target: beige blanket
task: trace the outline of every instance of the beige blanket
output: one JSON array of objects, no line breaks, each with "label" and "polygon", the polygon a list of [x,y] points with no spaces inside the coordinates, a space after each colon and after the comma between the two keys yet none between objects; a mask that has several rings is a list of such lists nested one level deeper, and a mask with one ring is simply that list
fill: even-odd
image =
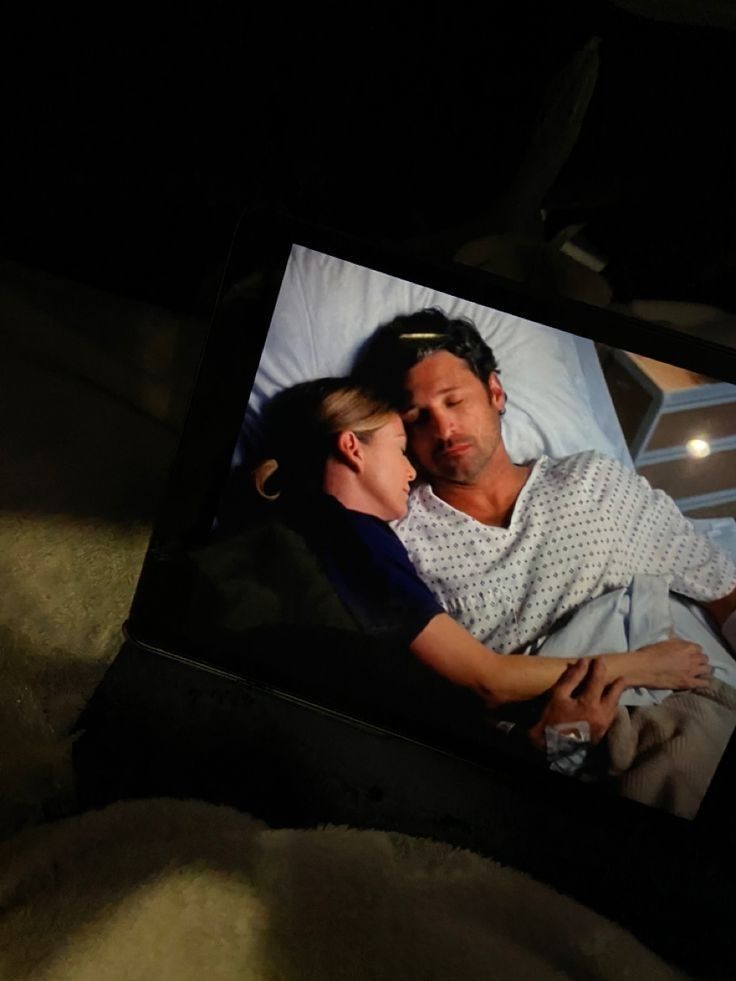
[{"label": "beige blanket", "polygon": [[127,802],[25,832],[0,848],[0,977],[17,981],[159,981],[276,981],[338,981],[485,978],[538,981],[562,978],[663,981],[681,977],[621,928],[525,875],[463,850],[401,834],[333,827],[317,830],[276,830],[224,806],[163,800]]},{"label": "beige blanket", "polygon": [[622,709],[607,736],[612,768],[620,793],[627,798],[664,809],[678,816],[690,819],[694,818],[706,793],[736,725],[736,689],[714,680],[711,692],[681,692],[672,695],[657,707]]}]

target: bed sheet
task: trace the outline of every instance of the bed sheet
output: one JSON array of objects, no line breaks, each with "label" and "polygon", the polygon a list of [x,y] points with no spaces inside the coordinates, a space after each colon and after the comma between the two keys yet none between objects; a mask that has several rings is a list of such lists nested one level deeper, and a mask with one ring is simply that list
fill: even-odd
[{"label": "bed sheet", "polygon": [[[628,651],[666,639],[673,634],[701,645],[713,668],[714,678],[736,689],[736,661],[723,637],[710,623],[700,605],[681,596],[670,593],[664,577],[637,575],[629,587],[611,591],[584,604],[567,624],[548,638],[536,652],[548,656],[571,656],[605,652],[616,653]],[[736,561],[736,521],[728,518],[693,521],[697,528]],[[631,706],[659,705],[671,692],[634,688],[626,690],[620,704]]]},{"label": "bed sheet", "polygon": [[[664,640],[673,635],[700,644],[712,667],[714,678],[736,689],[736,662],[720,634],[711,625],[698,604],[670,593],[664,577],[636,575],[629,587],[611,591],[582,605],[571,620],[548,638],[536,652],[541,655],[566,657],[600,653],[621,653]],[[655,691],[643,688],[630,688],[624,692],[620,704],[628,706],[649,706],[661,704],[672,692],[667,690]]]}]

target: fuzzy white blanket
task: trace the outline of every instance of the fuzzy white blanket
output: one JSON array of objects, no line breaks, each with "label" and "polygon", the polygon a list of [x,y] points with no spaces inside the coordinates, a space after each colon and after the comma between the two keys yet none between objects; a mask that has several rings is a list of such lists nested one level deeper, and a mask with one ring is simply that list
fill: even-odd
[{"label": "fuzzy white blanket", "polygon": [[335,827],[314,830],[274,830],[232,809],[198,802],[163,800],[125,802],[25,832],[0,848],[0,977],[17,981],[141,981],[151,979],[226,981],[405,979],[606,979],[647,978],[654,981],[681,977],[621,928],[524,875],[466,851],[400,834]]}]

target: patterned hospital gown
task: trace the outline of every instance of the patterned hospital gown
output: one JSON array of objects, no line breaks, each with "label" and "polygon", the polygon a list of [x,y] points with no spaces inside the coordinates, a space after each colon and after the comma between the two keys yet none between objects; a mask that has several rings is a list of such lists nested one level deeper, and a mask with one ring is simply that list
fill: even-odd
[{"label": "patterned hospital gown", "polygon": [[487,646],[504,654],[524,650],[548,633],[551,627],[587,600],[613,589],[628,586],[636,573],[666,576],[671,590],[704,603],[727,594],[736,584],[736,565],[696,530],[664,492],[652,489],[648,482],[613,460],[591,451],[556,460],[542,456],[536,463],[517,500],[508,529],[483,524],[438,499],[426,484],[412,492],[407,516],[393,525],[420,575],[449,614]]}]

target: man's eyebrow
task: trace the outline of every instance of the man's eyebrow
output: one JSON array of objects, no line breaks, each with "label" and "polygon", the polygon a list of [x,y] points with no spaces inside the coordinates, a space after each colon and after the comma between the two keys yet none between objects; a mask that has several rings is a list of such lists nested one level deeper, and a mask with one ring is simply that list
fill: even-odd
[{"label": "man's eyebrow", "polygon": [[[442,389],[438,390],[437,395],[444,395],[462,388],[462,384],[456,383],[458,384],[452,384]],[[415,410],[419,407],[413,403],[406,408],[401,411],[403,412],[407,412]]]},{"label": "man's eyebrow", "polygon": [[[418,406],[413,403],[402,409],[400,413],[402,419],[413,414],[417,414],[417,415],[423,411],[423,407]],[[457,385],[451,385],[437,392],[437,396],[443,396],[457,391],[463,386]]]}]

